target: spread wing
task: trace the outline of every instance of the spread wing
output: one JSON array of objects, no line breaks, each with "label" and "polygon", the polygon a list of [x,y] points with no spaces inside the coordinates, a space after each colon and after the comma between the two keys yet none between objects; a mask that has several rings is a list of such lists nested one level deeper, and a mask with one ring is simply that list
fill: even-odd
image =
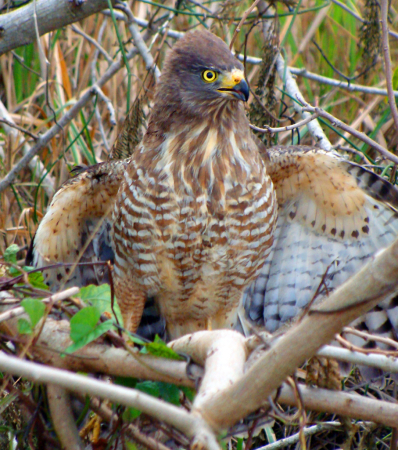
[{"label": "spread wing", "polygon": [[[109,283],[109,272],[106,265],[96,265],[91,263],[111,261],[113,263],[114,255],[111,245],[110,235],[112,212],[119,187],[128,160],[116,160],[98,164],[81,171],[75,176],[62,185],[55,195],[46,213],[39,226],[32,242],[27,258],[27,264],[39,267],[57,265],[43,272],[44,279],[53,292],[71,286],[81,287],[91,284],[99,285],[105,283]],[[148,299],[138,333],[145,337],[152,337],[156,334],[162,334],[165,328],[164,321],[160,318],[152,300]],[[78,265],[74,263],[89,263],[84,265]]]},{"label": "spread wing", "polygon": [[100,284],[108,281],[108,272],[105,266],[81,265],[74,267],[70,264],[79,263],[93,263],[101,261],[113,260],[113,254],[110,244],[109,234],[111,213],[120,182],[120,175],[125,164],[119,161],[101,163],[83,170],[65,183],[61,187],[55,194],[46,214],[40,224],[32,242],[27,261],[38,267],[42,267],[60,263],[68,264],[44,271],[44,277],[51,290],[55,291],[61,288],[71,286],[84,286],[90,284]]},{"label": "spread wing", "polygon": [[[278,199],[279,213],[273,248],[261,274],[244,297],[244,307],[250,320],[272,332],[298,315],[311,300],[320,286],[319,300],[329,290],[334,289],[359,270],[375,252],[391,243],[398,235],[398,190],[387,181],[362,167],[345,160],[336,154],[304,146],[274,147],[268,150],[260,149],[275,187]],[[382,302],[377,308],[358,320],[357,324],[360,328],[395,338],[398,327],[398,300],[393,298]],[[356,345],[364,344],[359,337]]]}]

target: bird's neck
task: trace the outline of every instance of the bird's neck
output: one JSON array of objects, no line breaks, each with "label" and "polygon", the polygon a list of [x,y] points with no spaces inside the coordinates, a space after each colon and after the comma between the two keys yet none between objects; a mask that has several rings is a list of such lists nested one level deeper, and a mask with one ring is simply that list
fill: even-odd
[{"label": "bird's neck", "polygon": [[173,178],[176,188],[181,182],[184,189],[186,184],[194,185],[197,192],[214,192],[216,185],[243,182],[250,176],[263,170],[263,165],[260,159],[257,147],[252,138],[247,118],[242,104],[234,101],[227,101],[206,109],[206,114],[191,116],[181,115],[175,112],[166,118],[152,117],[138,157],[144,166],[153,170],[158,173],[165,173]]}]

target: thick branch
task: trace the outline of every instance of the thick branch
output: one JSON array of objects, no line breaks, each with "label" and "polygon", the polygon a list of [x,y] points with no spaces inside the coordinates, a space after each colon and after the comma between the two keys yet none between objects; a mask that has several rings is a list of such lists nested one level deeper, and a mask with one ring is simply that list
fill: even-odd
[{"label": "thick branch", "polygon": [[207,422],[215,429],[222,429],[235,423],[254,410],[260,408],[275,389],[307,359],[316,353],[321,346],[331,341],[336,333],[340,331],[343,326],[347,325],[381,301],[388,294],[394,292],[398,284],[398,240],[390,246],[376,255],[363,269],[337,290],[319,306],[313,307],[307,316],[291,329],[266,352],[239,381],[221,393],[217,394],[202,406],[201,413]]},{"label": "thick branch", "polygon": [[[300,384],[300,394],[306,409],[324,412],[329,412],[363,420],[381,423],[387,426],[396,427],[398,422],[398,405],[393,403],[371,399],[366,397],[348,393],[309,387]],[[297,406],[297,400],[292,388],[286,384],[283,383],[278,401],[284,404],[292,406]]]},{"label": "thick branch", "polygon": [[[67,320],[58,321],[47,318],[37,342],[29,349],[35,358],[45,364],[56,367],[76,371],[82,371],[94,373],[104,373],[117,376],[130,377],[149,379],[194,387],[193,381],[189,379],[186,373],[186,362],[154,357],[149,355],[139,354],[133,356],[122,348],[115,348],[97,341],[87,345],[73,354],[62,356],[65,349],[72,344],[70,337],[70,326]],[[17,335],[17,319],[13,319],[1,324],[0,330],[8,335]],[[196,366],[192,366],[195,376],[200,376],[203,372]]]},{"label": "thick branch", "polygon": [[[64,0],[36,0],[36,11],[39,34],[43,35],[51,31],[58,29],[71,23],[76,22],[109,7],[107,0],[86,1],[77,7],[74,1]],[[15,48],[34,42],[36,39],[34,19],[34,1],[25,6],[17,9],[7,14],[0,15],[0,55]],[[113,5],[116,0],[112,0]]]},{"label": "thick branch", "polygon": [[58,437],[65,450],[84,450],[84,446],[79,436],[72,410],[68,391],[67,390],[52,384],[48,384],[47,389],[47,397],[53,424]]},{"label": "thick branch", "polygon": [[175,427],[189,437],[194,439],[200,447],[210,450],[219,450],[219,446],[215,437],[205,422],[198,416],[194,416],[182,409],[146,394],[133,389],[113,385],[70,372],[58,369],[51,368],[35,363],[24,361],[15,357],[9,356],[0,351],[0,369],[8,373],[19,375],[38,383],[53,384],[69,390],[100,397],[127,406],[136,408],[156,419]]}]

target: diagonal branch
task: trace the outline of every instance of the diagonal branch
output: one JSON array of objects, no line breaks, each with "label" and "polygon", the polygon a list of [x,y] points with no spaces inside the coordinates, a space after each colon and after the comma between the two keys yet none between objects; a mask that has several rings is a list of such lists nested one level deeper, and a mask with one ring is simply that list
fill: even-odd
[{"label": "diagonal branch", "polygon": [[[98,88],[100,88],[124,66],[123,60],[119,59],[118,61],[114,62],[98,80],[96,84],[86,91],[74,105],[59,119],[57,123],[52,126],[47,132],[40,136],[36,143],[18,162],[12,169],[0,182],[0,193],[9,187],[13,182],[20,171],[31,161],[33,157],[47,145],[53,137],[75,118],[80,111],[91,99],[96,93]],[[132,49],[126,56],[128,60],[132,59],[138,52],[136,49]]]},{"label": "diagonal branch", "polygon": [[[108,4],[107,0],[87,1],[78,6],[75,3],[68,0],[36,0],[36,2],[32,2],[7,14],[0,15],[0,55],[15,48],[34,42],[36,38],[34,15],[35,3],[36,7],[37,22],[40,36],[74,22],[84,19],[84,18],[108,8]],[[111,1],[114,5],[115,0]]]},{"label": "diagonal branch", "polygon": [[315,354],[321,346],[333,340],[335,334],[344,327],[379,303],[382,299],[396,290],[398,286],[398,240],[387,248],[379,252],[364,268],[338,289],[320,305],[312,307],[308,315],[292,328],[265,353],[240,380],[221,393],[216,394],[203,405],[200,412],[213,429],[221,429],[233,425],[248,414],[264,405],[264,400],[270,396],[294,370]]}]

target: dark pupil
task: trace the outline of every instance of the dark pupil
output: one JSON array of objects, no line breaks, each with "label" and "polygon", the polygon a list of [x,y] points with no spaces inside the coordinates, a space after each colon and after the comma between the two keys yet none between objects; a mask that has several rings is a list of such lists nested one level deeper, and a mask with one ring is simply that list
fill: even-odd
[{"label": "dark pupil", "polygon": [[209,80],[213,78],[213,73],[209,71],[210,72],[206,72],[206,78],[209,79]]}]

